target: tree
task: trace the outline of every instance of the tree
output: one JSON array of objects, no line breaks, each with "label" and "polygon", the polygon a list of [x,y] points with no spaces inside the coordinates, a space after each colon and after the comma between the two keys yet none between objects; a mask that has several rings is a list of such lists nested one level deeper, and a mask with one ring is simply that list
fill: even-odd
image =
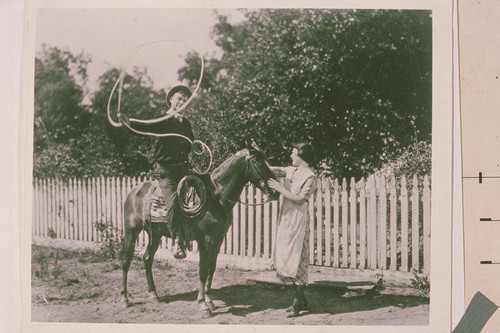
[{"label": "tree", "polygon": [[[145,173],[153,167],[153,139],[134,135],[125,129],[111,127],[107,117],[107,105],[110,92],[120,73],[118,69],[112,68],[99,77],[99,88],[91,98],[91,105],[83,106],[82,102],[85,92],[86,70],[89,60],[80,55],[76,56],[69,52],[53,47],[45,47],[40,57],[36,59],[35,76],[35,128],[34,175],[38,177],[56,177],[61,178],[91,176],[110,176],[123,175],[136,176]],[[152,82],[144,69],[135,69],[125,77],[121,108],[122,112],[128,113],[131,117],[150,119],[159,115],[160,108],[164,106],[164,91],[155,91],[152,87]],[[114,93],[111,106],[116,110],[118,94]]]},{"label": "tree", "polygon": [[88,114],[85,108],[81,103],[84,93],[84,88],[87,77],[86,69],[90,60],[82,54],[76,56],[67,51],[52,47],[44,46],[39,57],[35,57],[35,103],[34,107],[35,125],[34,147],[36,152],[46,148],[50,142],[59,143],[67,143],[78,134],[80,130],[88,126]]},{"label": "tree", "polygon": [[[101,137],[97,140],[89,139],[86,155],[92,156],[101,163],[105,161],[106,168],[93,171],[96,175],[103,174],[118,174],[136,176],[147,172],[152,169],[154,161],[153,151],[154,141],[152,137],[146,137],[134,134],[124,127],[114,128],[109,122],[107,116],[107,105],[112,88],[121,73],[118,69],[112,68],[99,77],[99,88],[92,97],[91,108],[94,114],[92,125],[93,132],[92,137]],[[166,108],[165,101],[165,94],[163,90],[157,91],[153,89],[153,83],[145,69],[135,68],[132,72],[126,75],[124,79],[122,95],[120,106],[120,111],[132,118],[149,119],[160,117],[160,109]],[[116,90],[111,102],[112,115],[117,122],[116,111],[118,105],[118,93]],[[90,160],[88,168],[92,169],[95,164]]]},{"label": "tree", "polygon": [[[368,174],[384,162],[380,157],[384,151],[404,148],[417,140],[429,141],[431,132],[431,17],[429,11],[372,10],[267,10],[247,11],[247,20],[236,26],[231,25],[222,16],[212,32],[216,42],[225,52],[220,60],[206,63],[212,82],[206,85],[191,115],[207,140],[226,141],[218,149],[225,155],[252,137],[265,147],[274,164],[289,163],[289,155],[292,144],[298,142],[311,142],[325,170],[339,177],[357,177]],[[181,79],[196,80],[194,69],[197,65],[192,54],[186,60],[186,67],[179,71]]]}]

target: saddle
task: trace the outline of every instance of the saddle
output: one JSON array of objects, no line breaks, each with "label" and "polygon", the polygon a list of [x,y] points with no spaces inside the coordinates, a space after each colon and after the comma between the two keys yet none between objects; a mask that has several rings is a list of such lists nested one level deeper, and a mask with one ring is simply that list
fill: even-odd
[{"label": "saddle", "polygon": [[[177,189],[177,195],[178,197],[177,204],[180,211],[186,218],[193,219],[202,217],[206,212],[206,204],[209,197],[214,197],[215,187],[209,174],[201,174],[193,173],[182,178],[179,183]],[[158,180],[154,180],[145,197],[145,203],[144,212],[149,212],[150,221],[153,223],[167,223],[167,215],[170,208],[166,204]]]}]

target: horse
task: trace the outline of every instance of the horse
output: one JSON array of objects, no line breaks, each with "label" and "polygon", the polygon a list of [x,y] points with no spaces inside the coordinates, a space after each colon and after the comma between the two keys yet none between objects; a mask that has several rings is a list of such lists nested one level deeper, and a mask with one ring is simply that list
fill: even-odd
[{"label": "horse", "polygon": [[[205,205],[206,213],[193,222],[195,238],[198,244],[199,258],[199,287],[197,299],[201,313],[208,317],[215,309],[211,296],[211,286],[216,267],[217,257],[225,235],[232,223],[232,211],[234,206],[238,201],[245,184],[249,182],[253,184],[271,199],[274,200],[278,194],[268,187],[268,179],[276,179],[265,158],[264,154],[256,145],[250,146],[231,156],[213,171],[211,175],[216,194],[208,197]],[[144,182],[135,187],[128,195],[124,203],[124,223],[125,233],[121,255],[123,288],[121,292],[121,300],[126,307],[130,306],[127,290],[127,275],[134,252],[135,243],[139,233],[144,229],[148,235],[148,244],[143,258],[144,262],[149,293],[152,298],[159,299],[155,286],[152,273],[152,264],[162,236],[168,237],[171,233],[168,228],[166,223],[152,223],[144,211],[145,196],[149,189],[153,186],[152,182]]]}]

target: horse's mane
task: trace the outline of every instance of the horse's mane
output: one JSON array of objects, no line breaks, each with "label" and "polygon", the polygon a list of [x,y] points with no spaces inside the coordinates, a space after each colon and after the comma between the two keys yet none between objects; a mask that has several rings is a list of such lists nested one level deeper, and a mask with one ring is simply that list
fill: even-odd
[{"label": "horse's mane", "polygon": [[218,178],[227,171],[227,170],[235,161],[239,159],[243,156],[248,156],[248,151],[247,149],[243,149],[234,154],[229,157],[223,162],[213,171],[212,176],[213,180]]}]

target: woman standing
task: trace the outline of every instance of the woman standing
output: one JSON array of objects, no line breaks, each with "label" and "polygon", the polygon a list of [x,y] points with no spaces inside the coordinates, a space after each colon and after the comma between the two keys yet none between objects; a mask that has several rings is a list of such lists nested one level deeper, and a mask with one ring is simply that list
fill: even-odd
[{"label": "woman standing", "polygon": [[283,200],[278,221],[275,250],[273,256],[278,277],[285,282],[292,282],[295,290],[295,297],[292,304],[286,311],[290,312],[287,317],[297,317],[300,311],[307,308],[307,301],[304,294],[305,287],[308,283],[308,273],[309,257],[308,253],[309,243],[309,218],[308,200],[316,188],[316,176],[309,166],[314,159],[314,153],[311,145],[305,144],[299,144],[291,151],[292,167],[276,167],[272,168],[277,177],[285,177],[284,186],[274,180],[269,180],[269,186],[283,195]]}]

